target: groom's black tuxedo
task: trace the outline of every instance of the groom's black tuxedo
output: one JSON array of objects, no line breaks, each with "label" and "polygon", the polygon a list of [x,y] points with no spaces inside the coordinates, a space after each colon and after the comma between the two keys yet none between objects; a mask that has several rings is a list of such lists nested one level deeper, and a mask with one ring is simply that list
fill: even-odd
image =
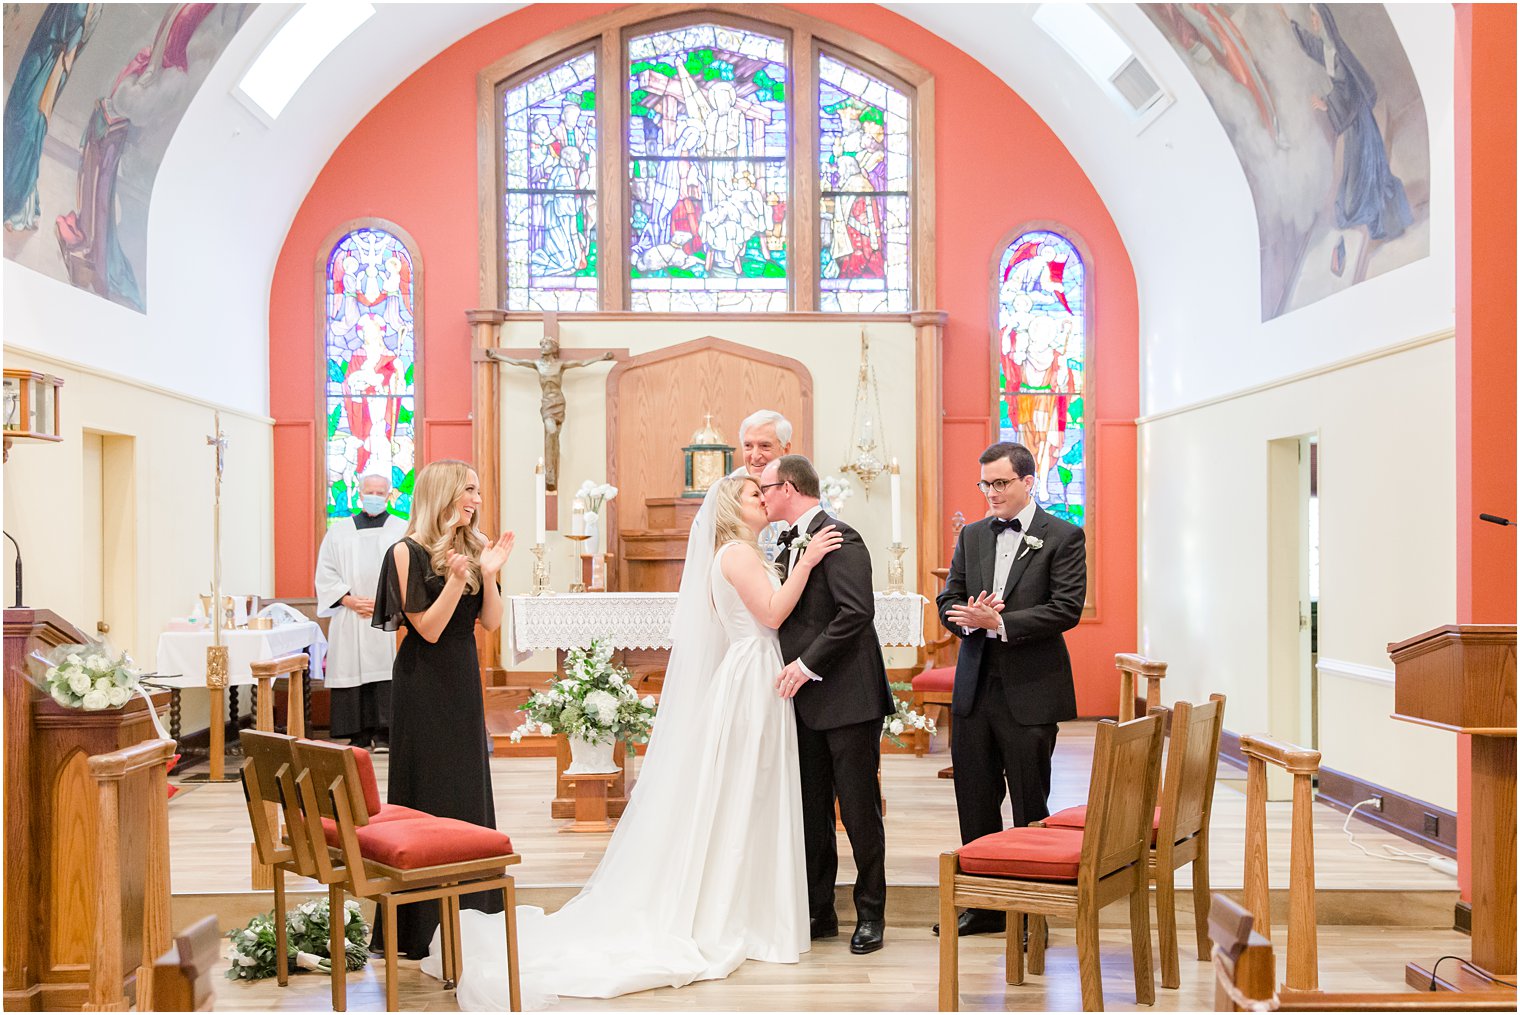
[{"label": "groom's black tuxedo", "polygon": [[[844,541],[814,568],[798,602],[778,633],[784,661],[798,660],[821,679],[808,681],[796,692],[795,705],[811,917],[828,923],[834,919],[834,890],[838,865],[834,802],[837,794],[840,816],[849,835],[857,869],[854,899],[858,920],[883,921],[885,903],[884,836],[877,776],[882,718],[895,711],[875,626],[870,555],[858,533],[846,524],[819,511],[806,526],[809,534],[833,524]],[[789,553],[783,550],[778,560],[789,572]]]},{"label": "groom's black tuxedo", "polygon": [[[1084,531],[1036,507],[1002,588],[993,589],[999,543],[989,518],[964,526],[958,539],[946,583],[936,602],[943,624],[961,639],[952,698],[952,754],[958,810],[963,843],[1002,830],[1001,807],[1005,781],[1010,793],[1016,827],[1047,817],[1051,759],[1058,722],[1078,717],[1071,663],[1063,635],[1079,622],[1087,590]],[[979,628],[968,633],[945,617],[948,610],[987,590],[997,593],[1005,603],[1002,615],[1007,641]]]}]

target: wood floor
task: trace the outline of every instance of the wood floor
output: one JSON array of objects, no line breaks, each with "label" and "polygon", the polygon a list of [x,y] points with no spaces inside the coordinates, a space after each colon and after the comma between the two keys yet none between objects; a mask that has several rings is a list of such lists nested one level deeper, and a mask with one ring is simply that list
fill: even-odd
[{"label": "wood floor", "polygon": [[[491,761],[498,823],[525,859],[515,873],[522,887],[579,886],[597,865],[609,836],[596,834],[563,835],[557,830],[567,822],[549,817],[554,765],[553,758],[502,758]],[[187,785],[170,802],[171,879],[175,894],[225,894],[251,891],[249,864],[251,835],[240,785]],[[888,883],[892,886],[934,886],[939,853],[959,845],[952,783],[935,776],[950,760],[942,753],[924,756],[886,755],[882,767],[886,814]],[[1456,880],[1422,865],[1367,858],[1347,843],[1341,827],[1345,815],[1324,806],[1314,808],[1318,887],[1322,890],[1451,892],[1455,902]],[[1216,888],[1237,889],[1242,885],[1244,829],[1243,774],[1223,764],[1214,804],[1212,880]],[[1052,810],[1086,801],[1093,743],[1092,723],[1062,724],[1053,767]],[[1290,803],[1269,803],[1269,855],[1272,885],[1286,887]],[[1358,840],[1375,852],[1383,842],[1414,850],[1408,842],[1354,820]],[[854,873],[846,837],[840,833],[840,883],[853,883]],[[374,758],[381,786],[385,786],[388,755]],[[1183,871],[1178,883],[1190,884],[1190,873]],[[292,890],[317,887],[308,881]]]},{"label": "wood floor", "polygon": [[[937,942],[926,927],[888,928],[887,947],[872,956],[851,956],[844,938],[820,942],[795,967],[748,962],[726,980],[648,991],[611,1000],[564,998],[552,1011],[851,1011],[936,1010]],[[1456,932],[1408,928],[1322,927],[1319,936],[1322,989],[1402,991],[1404,960],[1468,952],[1469,940]],[[1046,974],[1015,987],[1003,984],[1003,938],[978,936],[961,942],[961,1008],[967,1011],[1077,1011],[1081,1009],[1072,931],[1054,926]],[[1105,1007],[1109,1011],[1213,1011],[1211,966],[1195,961],[1194,948],[1183,942],[1180,990],[1157,989],[1154,1007],[1136,1006],[1126,930],[1105,930],[1101,935]],[[328,1010],[328,979],[316,973],[293,975],[289,988],[278,988],[272,979],[248,983],[221,980],[216,1001],[217,1010]],[[397,974],[401,1009],[408,1011],[457,1011],[453,995],[409,963]],[[383,961],[372,957],[371,965],[348,978],[349,1011],[384,1010]]]}]

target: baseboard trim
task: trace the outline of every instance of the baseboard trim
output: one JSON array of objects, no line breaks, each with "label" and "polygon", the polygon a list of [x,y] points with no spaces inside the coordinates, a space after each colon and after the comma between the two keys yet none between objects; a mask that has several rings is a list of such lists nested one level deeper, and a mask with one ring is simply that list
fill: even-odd
[{"label": "baseboard trim", "polygon": [[[1347,812],[1357,803],[1375,795],[1383,797],[1382,812],[1364,806],[1356,814],[1371,824],[1436,853],[1450,857],[1456,857],[1456,813],[1337,770],[1321,767],[1319,774],[1318,800],[1342,812]],[[1434,837],[1424,831],[1426,814],[1437,818],[1438,829]]]},{"label": "baseboard trim", "polygon": [[1241,748],[1241,736],[1227,729],[1221,729],[1220,741],[1218,753],[1220,760],[1243,770],[1248,767],[1247,759]]},{"label": "baseboard trim", "polygon": [[1471,936],[1472,928],[1472,904],[1462,900],[1458,900],[1454,907],[1453,920],[1453,929],[1461,933]]}]

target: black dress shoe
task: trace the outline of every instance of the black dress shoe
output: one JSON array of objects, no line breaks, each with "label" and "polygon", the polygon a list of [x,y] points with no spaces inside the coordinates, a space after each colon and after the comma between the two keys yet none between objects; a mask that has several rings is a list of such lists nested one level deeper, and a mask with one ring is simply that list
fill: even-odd
[{"label": "black dress shoe", "polygon": [[884,921],[860,921],[851,939],[850,947],[852,954],[866,954],[879,950],[883,947]]},{"label": "black dress shoe", "polygon": [[810,922],[810,938],[814,940],[837,937],[839,932],[837,918],[833,920],[826,920],[818,918],[812,918]]},{"label": "black dress shoe", "polygon": [[[960,914],[957,923],[958,936],[964,936],[988,933],[1000,933],[1005,929],[1006,921],[1004,912],[969,909]],[[938,936],[940,932],[940,925],[936,923],[933,927],[934,936]]]}]

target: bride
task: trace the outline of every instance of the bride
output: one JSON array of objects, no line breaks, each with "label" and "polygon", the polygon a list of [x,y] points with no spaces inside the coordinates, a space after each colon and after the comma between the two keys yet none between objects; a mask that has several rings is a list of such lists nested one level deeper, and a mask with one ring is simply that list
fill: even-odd
[{"label": "bride", "polygon": [[[673,628],[673,645],[653,734],[634,790],[599,865],[579,894],[554,914],[521,905],[517,917],[522,1006],[542,1007],[562,995],[605,998],[660,987],[726,977],[747,959],[793,964],[810,947],[797,750],[792,701],[778,696],[773,683],[783,667],[776,630],[796,604],[813,567],[841,542],[832,526],[818,532],[783,585],[761,553],[756,535],[768,524],[757,480],[733,475],[714,484],[692,526]],[[462,1010],[506,1010],[509,1004],[503,919],[466,909],[461,913],[464,960],[456,998]],[[441,978],[438,936],[422,971]]]}]

